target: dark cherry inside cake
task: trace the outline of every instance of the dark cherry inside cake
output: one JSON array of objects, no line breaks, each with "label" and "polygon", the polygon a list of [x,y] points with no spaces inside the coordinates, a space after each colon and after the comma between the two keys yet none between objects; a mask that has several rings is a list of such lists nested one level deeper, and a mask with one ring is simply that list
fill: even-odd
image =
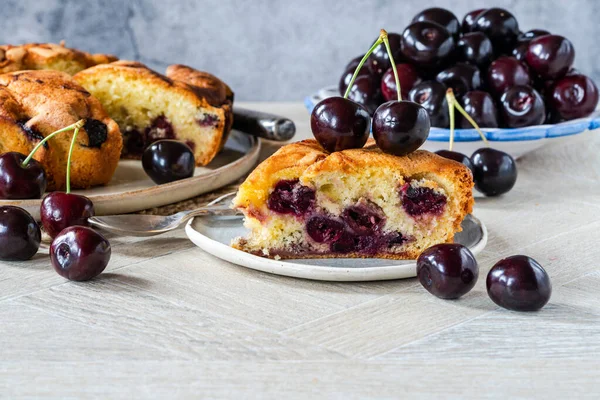
[{"label": "dark cherry inside cake", "polygon": [[402,259],[415,258],[425,249],[437,243],[451,242],[463,219],[473,208],[471,172],[461,164],[424,151],[418,151],[402,157],[385,154],[368,142],[365,148],[326,153],[313,139],[285,146],[259,166],[241,186],[233,205],[245,213],[245,225],[250,231],[248,237],[236,239],[232,246],[257,255],[278,258],[370,257]]}]

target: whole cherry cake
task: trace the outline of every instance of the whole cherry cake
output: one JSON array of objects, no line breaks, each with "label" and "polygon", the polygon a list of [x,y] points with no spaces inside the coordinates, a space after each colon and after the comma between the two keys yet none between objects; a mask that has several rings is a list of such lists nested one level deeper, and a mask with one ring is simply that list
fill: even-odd
[{"label": "whole cherry cake", "polygon": [[384,153],[369,140],[365,147],[328,153],[314,139],[286,145],[257,167],[240,187],[233,205],[245,214],[245,226],[251,231],[248,237],[235,239],[233,247],[258,255],[274,258],[374,257],[396,259],[413,259],[431,245],[452,241],[455,233],[461,231],[461,222],[472,209],[473,203],[472,191],[473,181],[469,169],[462,164],[425,151],[416,151],[401,157]]}]

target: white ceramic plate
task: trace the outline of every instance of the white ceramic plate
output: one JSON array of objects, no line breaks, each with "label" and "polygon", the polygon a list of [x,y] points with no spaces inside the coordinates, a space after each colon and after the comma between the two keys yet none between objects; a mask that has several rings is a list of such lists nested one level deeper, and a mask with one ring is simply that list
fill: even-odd
[{"label": "white ceramic plate", "polygon": [[[548,143],[600,127],[600,111],[597,111],[587,117],[550,125],[540,125],[514,129],[496,128],[481,128],[492,147],[508,153],[517,158]],[[454,150],[470,156],[475,150],[482,147],[482,141],[476,129],[455,129],[455,136]],[[447,149],[450,136],[450,129],[431,127],[428,139],[422,148],[433,152],[438,150]],[[339,95],[337,87],[326,87],[305,99],[305,106],[310,112],[318,102],[326,98]]]},{"label": "white ceramic plate", "polygon": [[[258,159],[260,150],[260,141],[253,137],[236,131],[232,131],[224,148],[209,165],[202,167],[196,167],[193,177],[161,185],[157,185],[146,175],[139,160],[121,160],[112,179],[108,185],[80,191],[72,191],[87,196],[93,201],[95,209],[97,215],[104,215],[128,213],[177,202],[206,193],[227,185],[242,177],[254,167]],[[0,200],[0,205],[15,205],[25,209],[38,219],[41,199],[34,200]]]},{"label": "white ceramic plate", "polygon": [[[340,259],[280,260],[274,260],[252,255],[230,247],[231,242],[235,237],[247,235],[247,231],[243,226],[243,219],[239,217],[198,217],[189,222],[186,228],[186,232],[191,241],[205,251],[226,261],[245,267],[265,272],[292,277],[316,280],[333,281],[363,281],[386,280],[416,277],[416,260],[355,259],[345,258]],[[486,245],[488,236],[485,225],[475,217],[470,215],[462,222],[463,231],[455,236],[455,242],[460,243],[468,247],[474,254],[478,254]]]}]

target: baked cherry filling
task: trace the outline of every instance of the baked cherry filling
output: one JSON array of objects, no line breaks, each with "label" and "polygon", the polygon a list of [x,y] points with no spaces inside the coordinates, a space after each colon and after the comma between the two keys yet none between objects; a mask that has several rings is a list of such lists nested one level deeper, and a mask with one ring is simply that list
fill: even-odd
[{"label": "baked cherry filling", "polygon": [[380,207],[373,203],[369,202],[364,204],[360,204],[346,208],[342,213],[342,217],[352,231],[358,235],[372,235],[380,231],[383,227],[385,223],[385,217],[383,212]]},{"label": "baked cherry filling", "polygon": [[339,240],[344,233],[345,229],[345,225],[341,222],[331,218],[324,216],[317,215],[310,218],[306,224],[306,230],[308,235],[317,243],[333,243]]},{"label": "baked cherry filling", "polygon": [[[27,125],[26,124],[28,120],[20,120],[16,122],[17,124],[25,134],[30,141],[39,141],[44,139],[44,136],[36,129]],[[48,142],[45,142],[43,146],[44,148],[48,148]]]},{"label": "baked cherry filling", "polygon": [[108,130],[106,125],[101,121],[91,118],[87,118],[83,127],[88,135],[88,146],[100,148],[103,143],[107,140],[108,134]]},{"label": "baked cherry filling", "polygon": [[273,211],[284,214],[293,214],[297,216],[302,216],[313,206],[315,199],[315,191],[308,187],[301,185],[298,179],[292,180],[282,180],[278,182],[269,197],[267,203],[268,208]]},{"label": "baked cherry filling", "polygon": [[442,194],[435,192],[432,188],[426,187],[413,187],[410,183],[406,183],[401,187],[400,192],[402,206],[407,214],[413,217],[418,217],[425,214],[434,215],[439,215],[443,213],[448,199]]},{"label": "baked cherry filling", "polygon": [[124,132],[124,153],[134,155],[141,155],[148,145],[156,141],[163,139],[174,139],[175,137],[173,126],[165,116],[161,115],[153,120],[150,126],[146,127],[143,132],[135,128]]},{"label": "baked cherry filling", "polygon": [[218,117],[215,115],[210,114],[206,113],[203,113],[202,117],[197,121],[200,126],[216,126],[218,123]]}]

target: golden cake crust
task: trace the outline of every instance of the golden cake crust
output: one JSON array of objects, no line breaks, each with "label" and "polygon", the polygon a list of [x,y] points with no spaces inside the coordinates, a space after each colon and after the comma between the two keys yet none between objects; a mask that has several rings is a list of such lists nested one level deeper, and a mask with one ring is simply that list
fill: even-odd
[{"label": "golden cake crust", "polygon": [[[219,82],[216,77],[201,79],[200,72],[190,69],[184,70],[181,66],[172,68],[171,73],[176,79],[163,75],[151,69],[139,62],[122,60],[106,64],[101,64],[77,73],[73,78],[84,86],[88,80],[107,74],[117,74],[126,80],[143,80],[150,86],[157,88],[161,91],[168,91],[176,93],[199,108],[211,109],[218,113],[223,115],[216,128],[223,133],[218,137],[214,137],[211,143],[207,143],[204,159],[196,159],[196,165],[207,165],[222,147],[227,137],[228,131],[231,127],[231,106],[227,99],[228,88],[225,84],[223,88],[226,94],[222,104],[214,105],[216,101],[222,99],[220,92],[214,93],[207,87],[203,88],[194,86],[204,81],[210,83],[217,88]],[[229,114],[229,118],[224,117]]]},{"label": "golden cake crust", "polygon": [[82,70],[95,65],[116,61],[117,57],[106,54],[92,54],[75,49],[65,47],[64,44],[42,43],[30,43],[21,45],[11,45],[9,44],[0,46],[0,73],[5,73],[26,70],[47,70],[45,69],[57,70],[68,73],[72,75]]},{"label": "golden cake crust", "polygon": [[[369,169],[392,170],[409,179],[426,179],[433,176],[445,181],[452,182],[454,191],[453,196],[461,199],[460,209],[454,210],[452,232],[461,232],[461,223],[465,216],[472,212],[474,202],[472,194],[473,182],[470,170],[462,164],[439,156],[427,151],[419,150],[401,157],[383,153],[371,138],[362,149],[352,149],[331,153],[327,152],[313,139],[301,141],[284,146],[262,163],[253,171],[239,188],[237,195],[233,202],[234,207],[240,209],[249,217],[261,220],[271,190],[278,181],[298,179],[302,182],[309,182],[319,175],[329,173],[357,176]],[[246,239],[242,238],[232,244],[235,248],[263,256],[287,258],[295,258],[297,255],[265,254],[248,248]],[[414,250],[397,253],[378,253],[373,256],[378,258],[399,259],[416,258],[420,253]],[[333,258],[341,256],[334,254],[302,254],[301,258]],[[352,252],[341,255],[345,257],[370,257],[364,254]],[[445,240],[452,242],[453,234]]]},{"label": "golden cake crust", "polygon": [[[81,129],[77,139],[77,145],[73,152],[71,170],[71,183],[74,188],[85,188],[108,183],[112,176],[117,165],[122,145],[122,138],[118,126],[106,113],[100,103],[66,73],[48,70],[22,71],[0,75],[0,129],[3,133],[0,143],[0,152],[17,151],[27,155],[40,139],[57,130],[72,124],[81,119],[92,119],[100,121],[107,126],[106,140],[100,144],[90,142],[90,137],[85,129]],[[44,166],[48,179],[48,190],[63,190],[66,185],[65,177],[68,151],[73,131],[60,134],[49,140],[47,147],[41,147],[34,156]]]}]

